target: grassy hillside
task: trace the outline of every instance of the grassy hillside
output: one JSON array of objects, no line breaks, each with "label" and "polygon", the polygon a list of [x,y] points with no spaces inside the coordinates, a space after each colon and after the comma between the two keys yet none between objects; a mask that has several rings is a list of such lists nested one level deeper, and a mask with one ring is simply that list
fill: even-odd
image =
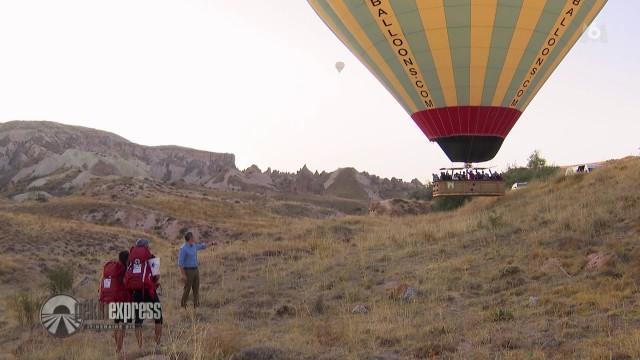
[{"label": "grassy hillside", "polygon": [[[497,199],[475,199],[456,211],[406,217],[349,216],[325,219],[290,217],[270,210],[258,201],[243,200],[230,206],[227,198],[210,193],[204,198],[186,193],[128,200],[131,205],[163,212],[176,218],[221,224],[246,236],[221,238],[223,246],[201,253],[202,307],[196,312],[177,308],[181,290],[176,269],[170,266],[180,241],[151,234],[158,253],[164,258],[162,299],[165,313],[165,338],[169,358],[226,359],[251,347],[292,359],[419,359],[432,358],[487,359],[640,359],[640,311],[637,304],[640,272],[640,158],[619,160],[590,174],[551,178]],[[108,245],[111,253],[139,232],[117,225],[89,224],[71,220],[73,211],[41,211],[32,203],[17,205],[0,201],[2,294],[7,300],[16,289],[34,289],[42,296],[43,273],[37,270],[40,263],[99,258],[92,269],[81,269],[95,281],[76,288],[78,297],[92,296],[97,286],[96,275]],[[23,359],[54,358],[101,359],[111,354],[111,336],[84,332],[61,342],[44,335],[42,330],[18,325],[14,313],[6,306],[1,314],[0,348]],[[25,264],[34,270],[34,281],[26,282],[13,274]],[[127,350],[135,352],[133,336],[128,334]],[[55,252],[61,243],[76,253]],[[357,304],[363,305],[364,313],[352,313]],[[415,288],[415,294],[406,293],[406,287]],[[99,201],[94,199],[75,199],[79,202]],[[56,206],[58,199],[45,206]]]}]

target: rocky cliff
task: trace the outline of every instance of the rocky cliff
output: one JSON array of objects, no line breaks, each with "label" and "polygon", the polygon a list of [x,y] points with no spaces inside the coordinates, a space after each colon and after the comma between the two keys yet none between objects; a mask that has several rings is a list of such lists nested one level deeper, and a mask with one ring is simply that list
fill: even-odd
[{"label": "rocky cliff", "polygon": [[309,193],[364,200],[405,197],[413,190],[423,185],[416,180],[407,183],[397,179],[384,179],[349,168],[339,169],[333,172],[312,172],[305,166],[295,174],[269,170],[263,172],[255,165],[241,171],[236,167],[234,154],[216,153],[174,146],[145,146],[136,144],[112,133],[81,127],[41,121],[15,121],[0,124],[0,191],[15,193],[30,190],[44,190],[54,194],[69,193],[88,184],[95,178],[146,178],[172,184],[184,184],[231,191],[275,191],[295,193]]}]

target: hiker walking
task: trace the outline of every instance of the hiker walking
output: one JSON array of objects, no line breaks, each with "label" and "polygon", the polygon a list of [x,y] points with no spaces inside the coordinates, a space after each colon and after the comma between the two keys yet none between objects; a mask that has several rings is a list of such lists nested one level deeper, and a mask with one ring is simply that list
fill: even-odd
[{"label": "hiker walking", "polygon": [[[179,250],[178,263],[184,283],[184,287],[181,302],[181,307],[185,308],[186,306],[190,291],[193,291],[193,300],[194,308],[199,306],[199,274],[198,267],[197,252],[206,248],[207,244],[201,243],[195,243],[193,232],[187,232],[185,235],[185,242]],[[218,243],[214,241],[210,245],[215,245]]]},{"label": "hiker walking", "polygon": [[[134,311],[135,335],[139,347],[142,348],[143,344],[142,329],[142,324],[145,319],[153,318],[155,325],[155,331],[156,353],[159,353],[161,349],[160,344],[163,320],[160,301],[158,296],[157,289],[159,287],[158,276],[153,276],[149,260],[155,258],[149,248],[149,239],[138,239],[134,247],[131,248],[129,254],[129,264],[125,277],[125,285],[131,292],[132,300],[138,311]],[[146,310],[141,312],[140,308]]]},{"label": "hiker walking", "polygon": [[[104,315],[104,305],[111,303],[126,302],[130,301],[130,295],[124,284],[124,277],[128,265],[129,251],[121,251],[118,256],[118,260],[112,260],[106,263],[103,270],[99,295],[99,300],[102,305],[101,310]],[[114,337],[116,348],[116,356],[119,358],[124,358],[123,347],[125,332],[124,319],[116,318],[114,321],[116,325],[114,332]]]}]

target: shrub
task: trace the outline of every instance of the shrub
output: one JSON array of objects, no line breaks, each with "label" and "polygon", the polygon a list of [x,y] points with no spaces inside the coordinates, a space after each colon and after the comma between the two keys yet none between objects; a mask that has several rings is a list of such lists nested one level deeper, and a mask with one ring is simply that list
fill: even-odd
[{"label": "shrub", "polygon": [[488,214],[487,219],[489,227],[494,232],[503,227],[504,223],[502,216],[492,211],[492,212]]},{"label": "shrub", "polygon": [[433,198],[432,190],[433,192],[432,186],[429,185],[424,187],[419,187],[413,190],[409,193],[409,199],[420,200],[432,200]]},{"label": "shrub", "polygon": [[40,202],[48,202],[48,198],[42,193],[41,192],[37,192],[35,195],[35,201]]},{"label": "shrub", "polygon": [[228,359],[234,354],[240,351],[242,347],[241,337],[237,329],[228,329],[225,331],[216,331],[215,334],[205,333],[202,339],[198,339],[204,343],[203,359]]},{"label": "shrub", "polygon": [[545,167],[547,163],[547,160],[542,157],[539,150],[534,150],[532,154],[528,157],[527,167],[530,168],[538,168]]},{"label": "shrub", "polygon": [[327,310],[327,306],[324,301],[324,297],[320,294],[315,300],[312,307],[314,313],[320,315],[325,314]]},{"label": "shrub", "polygon": [[471,198],[467,196],[448,196],[446,197],[440,197],[435,199],[432,203],[432,211],[447,211],[454,210],[464,205]]},{"label": "shrub", "polygon": [[624,263],[629,263],[631,259],[631,251],[628,249],[624,247],[620,247],[615,250],[615,252],[617,257]]},{"label": "shrub", "polygon": [[10,296],[7,301],[7,308],[12,316],[18,323],[20,326],[27,327],[32,327],[36,322],[39,312],[39,300],[31,294],[26,292]]},{"label": "shrub", "polygon": [[499,308],[494,310],[491,315],[491,321],[495,322],[510,321],[514,319],[514,315],[513,314],[510,310],[506,309]]},{"label": "shrub", "polygon": [[48,283],[47,286],[51,294],[55,294],[66,293],[72,289],[74,277],[74,273],[73,269],[69,266],[56,266],[56,267],[47,271],[46,275]]},{"label": "shrub", "polygon": [[533,168],[519,167],[511,167],[504,173],[503,177],[506,185],[509,189],[514,183],[529,182],[536,179],[545,180],[549,178],[556,173],[559,168],[555,166],[544,166],[540,167]]}]

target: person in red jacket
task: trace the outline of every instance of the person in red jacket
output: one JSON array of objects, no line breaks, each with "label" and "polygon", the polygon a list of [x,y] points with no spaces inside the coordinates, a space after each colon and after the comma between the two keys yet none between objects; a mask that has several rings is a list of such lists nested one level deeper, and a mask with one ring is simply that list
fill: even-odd
[{"label": "person in red jacket", "polygon": [[[110,304],[108,303],[126,302],[130,301],[130,295],[124,284],[124,277],[128,264],[129,252],[125,250],[120,252],[118,256],[118,260],[112,260],[105,264],[99,293],[100,297],[100,302],[103,306],[100,310],[104,313],[104,306]],[[116,347],[116,357],[121,358],[125,356],[122,352],[126,327],[117,325],[114,331],[114,339]],[[113,320],[116,324],[121,324],[125,320],[117,318]]]},{"label": "person in red jacket", "polygon": [[[147,313],[147,315],[152,314],[155,325],[155,331],[156,353],[160,352],[160,344],[163,320],[160,301],[156,290],[159,286],[159,281],[158,276],[152,276],[148,260],[155,257],[149,249],[149,239],[138,239],[135,246],[131,248],[129,258],[130,264],[126,274],[132,276],[128,280],[126,275],[124,284],[128,284],[127,280],[131,283],[136,283],[134,276],[136,265],[139,267],[137,272],[139,279],[137,282],[139,288],[131,291],[132,302],[141,305],[153,307],[153,311]],[[142,324],[145,318],[141,317],[139,311],[135,311],[135,331],[136,339],[141,349],[143,344],[142,328]],[[136,285],[129,285],[130,289]],[[142,276],[138,275],[142,272]]]}]

